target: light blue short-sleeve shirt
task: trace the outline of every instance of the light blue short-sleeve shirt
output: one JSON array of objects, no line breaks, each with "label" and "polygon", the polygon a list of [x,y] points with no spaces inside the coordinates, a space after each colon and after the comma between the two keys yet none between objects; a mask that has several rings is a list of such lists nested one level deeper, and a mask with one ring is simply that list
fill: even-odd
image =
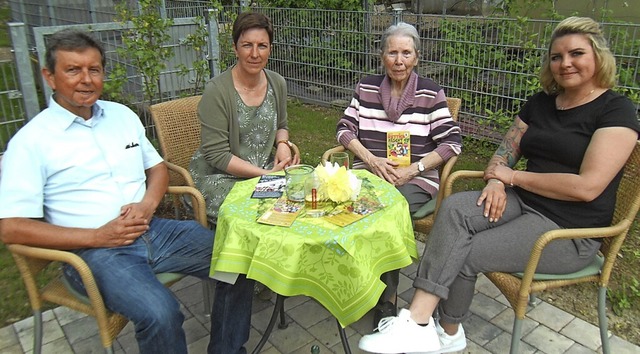
[{"label": "light blue short-sleeve shirt", "polygon": [[3,157],[0,179],[0,218],[18,217],[31,218],[43,218],[51,224],[69,227],[98,228],[118,216],[123,205],[141,201],[146,191],[146,179],[145,170],[154,166],[163,160],[146,137],[144,128],[136,114],[124,105],[106,101],[97,101],[93,108],[93,116],[87,121],[63,108],[51,98],[49,106],[18,131],[11,140]]}]

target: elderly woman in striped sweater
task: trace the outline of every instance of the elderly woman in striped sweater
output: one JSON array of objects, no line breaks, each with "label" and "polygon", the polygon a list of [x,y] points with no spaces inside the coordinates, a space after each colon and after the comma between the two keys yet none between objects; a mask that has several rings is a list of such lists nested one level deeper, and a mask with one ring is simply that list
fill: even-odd
[{"label": "elderly woman in striped sweater", "polygon": [[[414,69],[419,60],[419,49],[420,39],[417,31],[412,25],[401,22],[388,28],[382,36],[381,58],[386,74],[365,76],[357,85],[352,100],[337,125],[337,140],[355,155],[353,168],[365,168],[397,187],[408,201],[410,212],[414,212],[434,197],[439,187],[438,167],[454,156],[461,153],[462,143],[459,126],[453,120],[447,106],[444,90],[431,79],[418,76]],[[387,285],[374,312],[374,328],[382,317],[395,315],[397,311],[396,299],[399,271],[394,271],[382,275],[382,279]],[[390,149],[390,144],[399,147]],[[402,137],[393,140],[392,136]]]}]

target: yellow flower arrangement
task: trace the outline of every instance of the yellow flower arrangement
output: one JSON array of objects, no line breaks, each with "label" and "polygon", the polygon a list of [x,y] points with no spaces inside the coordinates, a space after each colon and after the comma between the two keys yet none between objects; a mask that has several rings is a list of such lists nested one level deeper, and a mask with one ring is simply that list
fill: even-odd
[{"label": "yellow flower arrangement", "polygon": [[361,186],[361,181],[351,171],[347,170],[344,166],[340,166],[336,163],[332,164],[326,161],[324,165],[320,164],[315,168],[315,173],[319,181],[319,187],[317,192],[318,196],[318,200],[330,200],[337,203],[342,203],[351,200],[356,200],[360,192]]}]

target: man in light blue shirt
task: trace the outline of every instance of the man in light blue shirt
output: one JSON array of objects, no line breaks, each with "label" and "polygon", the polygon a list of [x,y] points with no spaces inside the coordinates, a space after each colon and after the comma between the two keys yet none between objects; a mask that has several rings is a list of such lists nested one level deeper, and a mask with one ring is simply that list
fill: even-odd
[{"label": "man in light blue shirt", "polygon": [[[12,139],[2,160],[2,175],[0,179],[0,239],[7,244],[17,243],[73,251],[86,261],[92,271],[108,308],[125,316],[134,322],[140,353],[187,353],[185,335],[182,327],[184,316],[174,295],[156,279],[155,273],[172,272],[207,278],[215,233],[196,222],[154,218],[154,213],[168,187],[168,171],[162,159],[146,137],[145,130],[136,114],[125,106],[117,103],[99,100],[103,87],[105,59],[103,48],[88,33],[72,30],[63,30],[49,37],[43,76],[54,92],[48,107],[26,124]],[[241,286],[228,286],[215,299],[221,301],[228,296],[246,297],[252,295],[252,289],[245,289]],[[85,292],[79,277],[73,268],[66,266],[63,274],[78,291]]]}]

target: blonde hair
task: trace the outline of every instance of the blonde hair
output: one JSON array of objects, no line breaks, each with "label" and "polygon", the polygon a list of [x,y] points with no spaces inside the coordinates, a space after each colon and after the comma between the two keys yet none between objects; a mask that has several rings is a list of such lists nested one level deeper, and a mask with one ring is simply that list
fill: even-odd
[{"label": "blonde hair", "polygon": [[595,55],[596,65],[595,79],[599,86],[605,88],[611,88],[615,86],[616,80],[616,66],[615,59],[609,48],[606,40],[598,23],[592,19],[587,17],[568,17],[557,25],[552,34],[550,43],[545,57],[542,66],[540,74],[540,82],[543,89],[548,94],[555,93],[559,93],[564,90],[554,79],[550,67],[550,55],[551,47],[557,39],[566,35],[577,34],[584,35],[590,43]]}]

